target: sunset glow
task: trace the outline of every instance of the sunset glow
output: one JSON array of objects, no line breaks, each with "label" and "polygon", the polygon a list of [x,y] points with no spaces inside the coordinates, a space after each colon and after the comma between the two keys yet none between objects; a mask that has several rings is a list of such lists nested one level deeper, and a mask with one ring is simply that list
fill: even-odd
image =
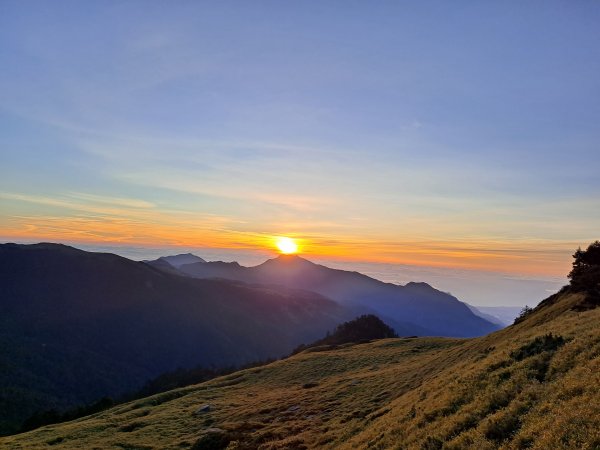
[{"label": "sunset glow", "polygon": [[[517,25],[512,10],[501,3],[484,3],[464,11],[445,3],[430,22],[431,9],[416,3],[408,14],[399,3],[376,9],[357,4],[340,17],[336,8],[317,10],[305,3],[258,8],[201,7],[192,3],[182,9],[157,5],[148,9],[125,3],[114,10],[101,1],[88,8],[26,8],[13,1],[0,14],[0,54],[5,55],[1,98],[0,241],[46,241],[143,247],[227,248],[260,252],[275,248],[273,237],[283,233],[298,237],[303,256],[421,266],[464,268],[515,274],[563,275],[570,267],[572,250],[596,240],[600,222],[600,179],[597,175],[600,112],[597,107],[598,80],[589,62],[600,60],[596,14],[583,7],[540,14],[537,7],[524,5]],[[530,40],[539,39],[543,51],[535,52]],[[512,40],[505,40],[505,30],[511,29]],[[131,14],[136,20],[122,23]]]},{"label": "sunset glow", "polygon": [[290,238],[286,237],[279,237],[276,241],[277,247],[282,254],[294,254],[298,252],[298,246],[294,240]]}]

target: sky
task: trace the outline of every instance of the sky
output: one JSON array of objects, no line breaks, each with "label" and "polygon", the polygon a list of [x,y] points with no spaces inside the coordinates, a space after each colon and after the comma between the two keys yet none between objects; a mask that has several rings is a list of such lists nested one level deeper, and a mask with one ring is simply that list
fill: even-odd
[{"label": "sky", "polygon": [[600,3],[595,1],[476,2],[472,1],[369,2],[341,1],[269,2],[37,1],[0,0],[0,241],[49,241],[129,249],[203,249],[207,253],[263,255],[275,236],[296,237],[305,256],[344,264],[364,262],[417,270],[467,271],[528,280],[565,280],[574,250],[599,238],[600,222]]}]

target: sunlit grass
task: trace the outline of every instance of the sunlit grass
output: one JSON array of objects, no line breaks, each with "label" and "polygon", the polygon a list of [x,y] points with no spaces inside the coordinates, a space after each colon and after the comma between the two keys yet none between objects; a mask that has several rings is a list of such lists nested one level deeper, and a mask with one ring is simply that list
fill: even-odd
[{"label": "sunlit grass", "polygon": [[[535,313],[519,324],[485,337],[474,339],[421,338],[417,339],[391,339],[330,350],[305,352],[268,366],[250,369],[204,383],[124,404],[99,414],[68,423],[49,426],[25,434],[1,439],[0,446],[8,448],[193,448],[219,448],[220,436],[225,435],[231,449],[371,448],[376,449],[510,449],[531,448],[536,449],[599,448],[600,441],[600,309],[574,313],[570,308],[582,299],[579,295],[571,295]],[[193,414],[204,403],[212,405],[209,413]]]}]

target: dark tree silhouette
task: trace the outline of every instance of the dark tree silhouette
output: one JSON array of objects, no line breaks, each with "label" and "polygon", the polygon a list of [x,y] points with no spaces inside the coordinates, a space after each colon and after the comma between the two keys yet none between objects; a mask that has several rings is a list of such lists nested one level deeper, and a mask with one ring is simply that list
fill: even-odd
[{"label": "dark tree silhouette", "polygon": [[596,241],[589,245],[586,250],[578,249],[573,256],[574,258],[573,267],[569,275],[569,277],[572,289],[577,292],[585,291],[595,298],[600,298],[600,241]]},{"label": "dark tree silhouette", "polygon": [[518,316],[517,316],[514,321],[514,325],[524,320],[533,310],[533,308],[532,308],[527,305],[525,305],[521,310]]}]

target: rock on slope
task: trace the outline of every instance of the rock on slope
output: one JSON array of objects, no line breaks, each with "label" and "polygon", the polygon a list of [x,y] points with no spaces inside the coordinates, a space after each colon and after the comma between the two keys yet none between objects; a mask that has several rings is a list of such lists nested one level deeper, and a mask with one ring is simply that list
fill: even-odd
[{"label": "rock on slope", "polygon": [[[428,338],[383,340],[326,351],[307,351],[267,366],[246,370],[202,384],[180,389],[119,406],[97,415],[0,440],[0,446],[10,449],[61,448],[93,448],[300,449],[312,448],[343,449],[369,448],[380,449],[519,449],[597,449],[600,442],[600,308],[590,309],[583,294],[565,291],[544,302],[519,323],[484,337],[469,339]],[[210,405],[205,412],[197,412],[203,405]]]}]

